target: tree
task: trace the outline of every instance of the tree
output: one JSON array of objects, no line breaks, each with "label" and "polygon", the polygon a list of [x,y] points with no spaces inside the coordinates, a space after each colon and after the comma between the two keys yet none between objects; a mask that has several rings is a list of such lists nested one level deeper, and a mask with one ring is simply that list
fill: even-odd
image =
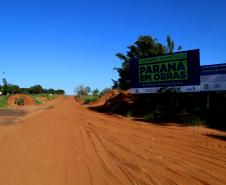
[{"label": "tree", "polygon": [[18,85],[8,84],[7,87],[7,93],[11,94],[15,94],[20,92],[20,87]]},{"label": "tree", "polygon": [[[112,79],[113,85],[112,84],[112,89],[119,89],[119,80],[116,80]],[[118,70],[121,68],[113,68],[119,72]]]},{"label": "tree", "polygon": [[92,93],[93,96],[99,96],[100,94],[99,88],[98,90],[97,88],[93,90]]},{"label": "tree", "polygon": [[2,81],[3,84],[1,90],[4,95],[6,95],[8,92],[8,83],[6,79],[4,77]]},{"label": "tree", "polygon": [[91,90],[89,87],[86,87],[82,85],[78,85],[80,86],[76,87],[75,92],[76,96],[80,97],[85,96],[87,96]]},{"label": "tree", "polygon": [[99,96],[100,94],[99,88],[98,90],[97,88],[92,91],[92,96]]},{"label": "tree", "polygon": [[86,90],[88,94],[91,92],[91,88],[88,86],[86,86]]},{"label": "tree", "polygon": [[116,55],[121,61],[122,59],[122,66],[119,68],[114,68],[118,73],[119,74],[119,78],[117,81],[113,79],[113,89],[118,88],[124,90],[130,88],[130,68],[129,63],[131,59],[148,57],[153,56],[160,55],[168,53],[172,53],[174,50],[174,42],[168,34],[166,41],[167,41],[167,46],[164,45],[158,42],[158,40],[149,35],[145,35],[143,36],[139,36],[136,42],[126,48],[128,48],[128,50],[126,54],[118,53]]},{"label": "tree", "polygon": [[179,45],[177,50],[180,51],[182,50],[182,46],[180,45]]},{"label": "tree", "polygon": [[8,84],[7,80],[6,80],[4,77],[2,81],[3,85],[3,86],[7,86]]},{"label": "tree", "polygon": [[[26,94],[39,94],[43,93],[56,94],[65,94],[65,91],[61,89],[58,89],[56,90],[52,88],[48,89],[42,89],[44,88],[40,85],[36,85],[32,86],[29,88],[21,88],[17,85],[12,84],[8,83],[6,79],[4,77],[2,80],[3,85],[1,86],[0,84],[0,90],[4,95],[11,94],[19,93]],[[86,87],[88,92],[90,92],[90,88],[88,87]]]},{"label": "tree", "polygon": [[59,94],[63,94],[61,95],[65,94],[65,91],[61,89],[58,89],[54,91],[56,92],[54,93]]},{"label": "tree", "polygon": [[171,38],[170,35],[167,35],[167,40],[166,38],[167,42],[167,52],[169,53],[173,53],[174,49],[174,42]]},{"label": "tree", "polygon": [[33,85],[35,86],[31,86],[29,92],[31,94],[40,94],[44,92],[44,90],[41,85]]},{"label": "tree", "polygon": [[29,92],[30,88],[20,88],[19,93],[24,94],[29,94]]},{"label": "tree", "polygon": [[46,90],[46,93],[51,94],[55,94],[55,90],[52,88],[48,88],[50,89]]}]

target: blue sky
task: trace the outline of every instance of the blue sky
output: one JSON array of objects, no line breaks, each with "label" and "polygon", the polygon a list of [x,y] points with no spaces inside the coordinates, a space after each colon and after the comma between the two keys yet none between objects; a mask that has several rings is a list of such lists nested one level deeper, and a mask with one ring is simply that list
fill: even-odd
[{"label": "blue sky", "polygon": [[120,66],[121,62],[115,57],[115,53],[120,52],[124,53],[127,51],[126,47],[134,42],[139,35],[150,35],[165,43],[167,33],[174,39],[176,46],[181,45],[183,50],[187,50],[199,48],[201,53],[201,64],[212,64],[226,62],[226,0],[220,0],[118,0],[0,0],[0,78],[2,78],[2,72],[5,72],[5,76],[10,83],[17,84],[23,87],[28,87],[35,84],[40,84],[44,87],[62,88],[69,94],[73,94],[75,87],[82,84],[95,88],[103,89],[112,85],[111,79],[118,79],[118,73],[112,69]]}]

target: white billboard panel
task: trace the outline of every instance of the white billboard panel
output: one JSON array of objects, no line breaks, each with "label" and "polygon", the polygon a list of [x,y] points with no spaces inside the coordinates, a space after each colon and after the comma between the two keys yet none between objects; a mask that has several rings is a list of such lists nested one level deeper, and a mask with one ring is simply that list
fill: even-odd
[{"label": "white billboard panel", "polygon": [[149,94],[155,93],[159,93],[161,91],[168,90],[170,89],[176,92],[200,92],[200,87],[199,85],[193,86],[176,86],[164,88],[160,87],[143,88],[131,88],[130,91],[131,94],[146,94],[151,93]]},{"label": "white billboard panel", "polygon": [[170,86],[163,88],[163,87],[135,88],[131,88],[130,91],[133,94],[137,94],[156,93],[163,92],[164,90],[171,89],[175,90],[177,92],[197,92],[204,91],[202,92],[215,91],[226,91],[226,64],[214,64],[216,65],[211,65],[201,66],[200,69],[200,85],[186,86]]},{"label": "white billboard panel", "polygon": [[226,74],[217,74],[213,75],[202,75],[200,78],[200,90],[203,91],[225,91],[226,89]]}]

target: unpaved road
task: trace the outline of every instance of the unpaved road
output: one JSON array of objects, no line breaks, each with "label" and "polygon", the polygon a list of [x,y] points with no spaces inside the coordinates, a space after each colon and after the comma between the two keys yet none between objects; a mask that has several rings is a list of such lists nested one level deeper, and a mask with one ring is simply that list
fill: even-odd
[{"label": "unpaved road", "polygon": [[4,126],[0,126],[0,185],[153,185],[182,184],[191,185],[207,184],[216,185],[226,185],[226,133],[199,127],[160,126],[133,121],[129,119],[115,116],[106,115],[90,111],[70,98],[63,98],[63,97],[50,103],[47,108],[29,114],[15,124],[11,124]]}]

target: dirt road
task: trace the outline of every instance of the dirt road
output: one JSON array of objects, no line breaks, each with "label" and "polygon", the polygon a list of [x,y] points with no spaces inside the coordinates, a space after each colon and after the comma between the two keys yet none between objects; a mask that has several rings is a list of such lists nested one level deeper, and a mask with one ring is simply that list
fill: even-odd
[{"label": "dirt road", "polygon": [[0,185],[153,185],[181,184],[192,185],[207,184],[216,185],[226,185],[226,144],[225,140],[226,136],[223,132],[197,127],[162,126],[136,122],[126,118],[101,114],[91,111],[69,98],[62,98],[55,100],[39,111],[36,111],[27,115],[14,124],[0,126]]}]

